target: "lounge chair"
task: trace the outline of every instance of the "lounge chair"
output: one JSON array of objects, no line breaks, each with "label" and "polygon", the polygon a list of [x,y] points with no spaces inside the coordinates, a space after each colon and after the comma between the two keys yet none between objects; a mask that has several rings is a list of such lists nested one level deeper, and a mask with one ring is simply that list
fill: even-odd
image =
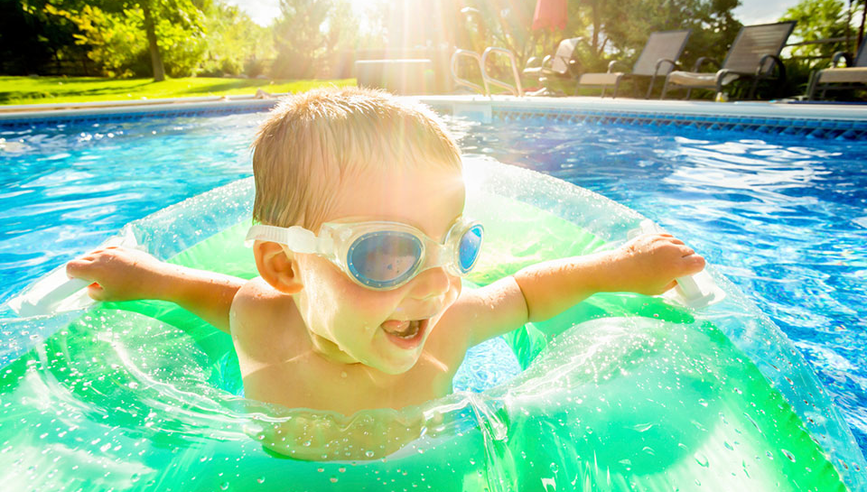
[{"label": "lounge chair", "polygon": [[[736,80],[753,78],[753,82],[748,97],[753,99],[759,80],[772,78],[775,65],[779,70],[779,78],[785,81],[785,68],[778,56],[795,26],[795,20],[779,23],[748,26],[742,27],[730,49],[722,66],[707,57],[702,57],[697,60],[691,72],[673,71],[667,75],[661,98],[664,98],[670,86],[688,88],[686,99],[689,99],[692,89],[715,89],[718,95],[724,86]],[[701,65],[708,60],[721,68],[715,73],[700,73]]]},{"label": "lounge chair", "polygon": [[536,66],[537,60],[534,56],[527,61],[527,67],[521,72],[525,75],[538,77],[539,83],[546,86],[542,91],[538,91],[532,95],[546,95],[552,92],[547,88],[546,84],[549,77],[573,78],[572,73],[577,62],[574,57],[577,46],[584,39],[581,37],[576,37],[562,40],[553,56],[549,55],[545,56],[540,64]]},{"label": "lounge chair", "polygon": [[[812,75],[807,95],[809,100],[813,99],[817,90],[821,90],[820,98],[824,99],[826,90],[837,90],[864,87],[867,82],[867,50],[865,46],[867,42],[862,42],[854,63],[848,53],[842,52],[835,53],[832,60],[832,68],[821,70]],[[837,64],[841,58],[847,59],[846,68],[837,68]]]},{"label": "lounge chair", "polygon": [[602,97],[604,97],[606,88],[613,86],[615,91],[612,96],[616,98],[620,83],[625,77],[650,77],[650,83],[645,97],[649,98],[657,76],[666,75],[677,67],[677,60],[681,54],[691,33],[691,29],[673,31],[655,32],[650,35],[642,52],[632,69],[632,73],[616,72],[612,71],[619,62],[613,61],[609,64],[607,73],[586,73],[580,76],[576,89],[582,86],[602,86]]}]

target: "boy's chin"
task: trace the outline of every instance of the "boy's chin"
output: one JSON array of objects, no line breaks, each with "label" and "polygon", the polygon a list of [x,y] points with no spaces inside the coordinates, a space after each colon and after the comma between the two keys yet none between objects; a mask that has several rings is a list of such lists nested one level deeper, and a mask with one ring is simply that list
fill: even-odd
[{"label": "boy's chin", "polygon": [[380,361],[374,368],[388,375],[398,375],[406,373],[416,365],[420,357],[420,346],[418,351],[404,351],[399,360]]}]

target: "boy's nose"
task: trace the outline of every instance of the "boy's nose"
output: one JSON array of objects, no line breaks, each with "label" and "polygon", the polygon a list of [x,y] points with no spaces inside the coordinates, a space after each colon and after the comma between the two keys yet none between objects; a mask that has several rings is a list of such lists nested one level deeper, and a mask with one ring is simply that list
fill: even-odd
[{"label": "boy's nose", "polygon": [[450,284],[450,279],[444,268],[440,267],[428,269],[420,273],[416,278],[411,281],[411,287],[410,296],[419,300],[442,296],[449,290]]}]

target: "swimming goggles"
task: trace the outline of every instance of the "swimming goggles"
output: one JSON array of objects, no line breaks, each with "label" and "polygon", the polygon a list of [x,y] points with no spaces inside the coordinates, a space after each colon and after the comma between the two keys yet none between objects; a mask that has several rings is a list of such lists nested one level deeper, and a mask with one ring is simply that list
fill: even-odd
[{"label": "swimming goggles", "polygon": [[484,232],[481,224],[461,217],[451,227],[442,243],[433,240],[417,228],[399,222],[377,221],[350,223],[324,223],[317,234],[298,225],[287,228],[265,225],[253,225],[245,238],[248,246],[255,240],[269,241],[281,244],[296,253],[316,254],[327,259],[340,268],[357,284],[375,290],[392,290],[404,285],[421,272],[430,268],[443,267],[450,273],[457,276],[464,276],[472,270],[478,259]]}]

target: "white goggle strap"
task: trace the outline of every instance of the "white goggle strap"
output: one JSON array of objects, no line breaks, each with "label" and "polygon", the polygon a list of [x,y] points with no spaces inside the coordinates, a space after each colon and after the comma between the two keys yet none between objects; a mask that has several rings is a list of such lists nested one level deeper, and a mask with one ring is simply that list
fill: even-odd
[{"label": "white goggle strap", "polygon": [[252,246],[253,241],[259,240],[273,242],[285,245],[292,251],[296,253],[309,254],[322,253],[332,247],[333,241],[329,238],[319,238],[312,232],[300,226],[294,226],[287,228],[258,224],[252,226],[249,230],[245,240],[245,245],[248,247]]}]

